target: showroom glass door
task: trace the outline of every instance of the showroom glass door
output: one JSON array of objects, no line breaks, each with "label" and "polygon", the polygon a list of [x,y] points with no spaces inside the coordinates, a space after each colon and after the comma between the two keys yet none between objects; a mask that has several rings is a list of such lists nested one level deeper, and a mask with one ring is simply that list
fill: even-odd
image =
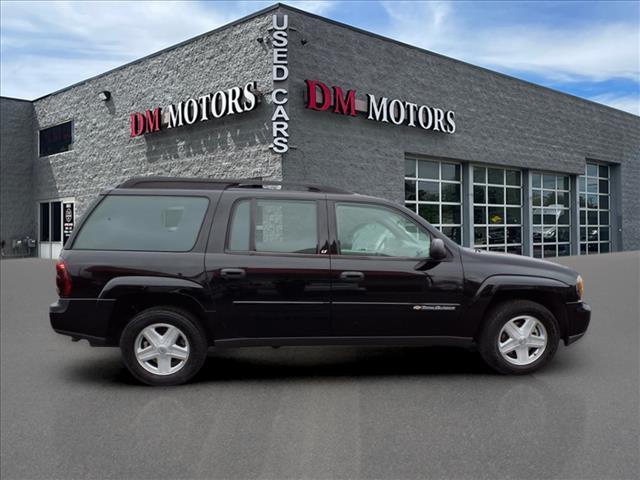
[{"label": "showroom glass door", "polygon": [[38,231],[39,231],[38,246],[39,257],[57,259],[63,247],[64,243],[70,234],[73,228],[74,218],[74,204],[73,200],[68,199],[66,200],[58,200],[39,202]]}]

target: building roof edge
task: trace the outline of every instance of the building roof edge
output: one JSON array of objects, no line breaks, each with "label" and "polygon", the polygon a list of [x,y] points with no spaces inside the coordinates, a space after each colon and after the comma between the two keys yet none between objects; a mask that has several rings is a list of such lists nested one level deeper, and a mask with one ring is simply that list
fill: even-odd
[{"label": "building roof edge", "polygon": [[162,49],[106,71],[80,81],[52,92],[36,98],[30,101],[35,102],[43,99],[63,92],[91,81],[102,77],[114,72],[136,64],[164,53],[201,39],[242,23],[246,22],[278,8],[283,5],[276,3],[265,8],[218,27],[209,31],[203,33]]},{"label": "building roof edge", "polygon": [[31,100],[20,98],[2,95],[0,95],[0,99],[4,99],[8,100],[25,102],[29,103],[33,103],[33,100]]},{"label": "building roof edge", "polygon": [[558,90],[494,70],[441,54],[379,34],[366,30],[312,13],[300,9],[283,3],[278,3],[273,7],[279,7],[323,21],[344,28],[384,41],[389,42],[440,58],[457,63],[498,76],[519,82],[540,89],[583,101],[593,105],[625,114],[640,120],[640,116],[635,114],[569,93]]},{"label": "building roof edge", "polygon": [[104,76],[154,57],[234,26],[241,24],[272,11],[280,8],[320,20],[324,22],[384,41],[389,42],[443,59],[524,84],[542,90],[582,101],[597,107],[610,110],[630,116],[635,119],[640,119],[638,115],[582,97],[548,87],[526,80],[438,53],[369,31],[291,6],[281,2],[277,2],[267,7],[236,20],[178,43],[96,75],[85,79],[32,100],[7,97],[16,100],[30,101],[34,103],[45,98],[58,94]]}]

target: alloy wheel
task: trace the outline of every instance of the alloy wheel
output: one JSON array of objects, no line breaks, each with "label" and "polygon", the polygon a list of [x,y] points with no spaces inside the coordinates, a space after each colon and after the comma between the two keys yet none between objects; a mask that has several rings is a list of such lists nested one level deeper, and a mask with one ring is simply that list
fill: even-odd
[{"label": "alloy wheel", "polygon": [[503,327],[498,336],[498,349],[503,358],[512,365],[523,366],[529,365],[536,361],[542,355],[546,348],[548,339],[547,332],[541,321],[534,317],[529,315],[520,315],[509,320]]},{"label": "alloy wheel", "polygon": [[136,358],[138,362],[146,371],[158,375],[170,375],[175,373],[182,369],[188,361],[190,350],[189,343],[185,334],[179,329],[173,325],[162,323],[157,323],[145,327],[139,334],[136,339],[134,346]]}]

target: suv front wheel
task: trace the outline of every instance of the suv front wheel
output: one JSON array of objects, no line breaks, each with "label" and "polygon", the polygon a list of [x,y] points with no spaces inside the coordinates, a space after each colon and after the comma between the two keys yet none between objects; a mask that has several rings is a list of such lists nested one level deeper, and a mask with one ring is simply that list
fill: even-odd
[{"label": "suv front wheel", "polygon": [[139,313],[125,326],[120,339],[120,346],[124,363],[133,376],[141,382],[151,385],[177,385],[188,381],[198,372],[204,363],[207,353],[207,341],[204,331],[189,312],[170,306],[150,308]]},{"label": "suv front wheel", "polygon": [[528,300],[515,300],[502,303],[490,311],[479,341],[479,352],[487,364],[500,373],[509,374],[527,374],[539,369],[552,359],[557,349],[559,340],[559,332],[556,320],[552,313],[542,305]]}]

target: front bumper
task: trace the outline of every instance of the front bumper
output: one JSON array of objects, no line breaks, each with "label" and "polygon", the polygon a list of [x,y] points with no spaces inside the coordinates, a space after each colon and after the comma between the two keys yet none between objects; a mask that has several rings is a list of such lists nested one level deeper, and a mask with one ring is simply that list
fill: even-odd
[{"label": "front bumper", "polygon": [[565,345],[570,345],[584,336],[589,325],[591,314],[591,307],[587,304],[581,301],[577,302],[571,302],[566,304],[567,319],[566,332],[564,340]]},{"label": "front bumper", "polygon": [[75,339],[87,339],[92,346],[104,346],[108,344],[108,326],[111,313],[115,304],[115,300],[81,299],[71,299],[61,298],[50,306],[49,315],[52,328],[57,333],[70,336]]}]

